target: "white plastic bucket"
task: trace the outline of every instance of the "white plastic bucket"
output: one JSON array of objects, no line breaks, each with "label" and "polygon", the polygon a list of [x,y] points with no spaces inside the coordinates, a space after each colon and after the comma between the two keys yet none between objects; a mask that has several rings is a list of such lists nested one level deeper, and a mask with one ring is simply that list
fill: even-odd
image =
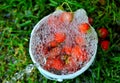
[{"label": "white plastic bucket", "polygon": [[[37,64],[37,66],[36,66],[42,75],[43,75],[47,78],[51,80],[63,81],[65,79],[72,79],[78,76],[88,69],[92,63],[94,61],[97,49],[97,45],[98,41],[96,32],[95,32],[94,28],[92,28],[94,31],[93,35],[94,34],[96,38],[96,39],[94,43],[95,43],[94,46],[94,53],[90,60],[89,59],[88,63],[84,64],[86,65],[84,66],[79,70],[72,74],[62,75],[57,75],[52,73],[48,71],[43,69],[35,59],[33,54],[32,53],[32,44],[31,46],[32,40],[31,40],[34,33],[35,35],[34,31],[38,28],[39,28],[39,24],[45,19],[49,16],[49,15],[45,17],[37,23],[32,31],[30,41],[29,48],[29,52],[32,60],[34,64]],[[86,15],[86,12],[82,9],[80,9],[81,12],[85,12]]]}]

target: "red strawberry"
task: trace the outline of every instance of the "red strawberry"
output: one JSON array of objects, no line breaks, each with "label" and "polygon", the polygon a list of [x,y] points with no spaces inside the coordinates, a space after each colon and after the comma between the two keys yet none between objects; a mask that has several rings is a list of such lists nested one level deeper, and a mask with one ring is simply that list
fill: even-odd
[{"label": "red strawberry", "polygon": [[54,58],[59,55],[61,50],[60,49],[59,47],[54,47],[56,48],[52,48],[49,53],[48,58]]},{"label": "red strawberry", "polygon": [[88,31],[90,27],[88,23],[83,23],[78,26],[80,32],[83,33],[87,33],[87,31]]},{"label": "red strawberry", "polygon": [[57,70],[62,70],[63,68],[63,62],[59,59],[54,59],[52,65],[51,64],[52,68],[53,68]]},{"label": "red strawberry", "polygon": [[73,18],[73,13],[69,12],[64,12],[60,15],[60,19],[58,19],[62,22],[71,22]]},{"label": "red strawberry", "polygon": [[54,59],[53,62],[52,67],[58,70],[62,70],[63,68],[63,64],[61,60],[59,59]]},{"label": "red strawberry", "polygon": [[54,38],[55,36],[55,41],[59,43],[63,42],[65,40],[66,36],[63,32],[57,32],[56,34],[55,32]]},{"label": "red strawberry", "polygon": [[51,41],[47,44],[51,47],[55,47],[59,44],[55,41]]},{"label": "red strawberry", "polygon": [[63,64],[62,60],[58,59],[60,58],[56,58],[54,59],[47,59],[46,63],[44,67],[44,68],[48,70],[52,68],[56,69],[57,70],[62,70],[63,68]]},{"label": "red strawberry", "polygon": [[88,20],[90,24],[93,24],[93,18],[89,17]]},{"label": "red strawberry", "polygon": [[68,55],[70,55],[71,54],[72,48],[67,46],[64,46],[62,50],[64,51],[62,52],[64,52]]},{"label": "red strawberry", "polygon": [[76,46],[73,47],[72,50],[71,54],[73,58],[75,58],[77,60],[81,60],[82,58],[82,52],[80,47],[76,45]]},{"label": "red strawberry", "polygon": [[49,70],[52,64],[52,59],[47,59],[46,64],[44,66],[45,69],[48,70]]},{"label": "red strawberry", "polygon": [[107,51],[109,48],[110,42],[107,40],[103,40],[101,43],[101,48],[105,51]]},{"label": "red strawberry", "polygon": [[98,30],[99,35],[98,33],[99,37],[100,35],[100,38],[106,38],[108,35],[108,30],[105,28],[103,27],[99,29]]}]

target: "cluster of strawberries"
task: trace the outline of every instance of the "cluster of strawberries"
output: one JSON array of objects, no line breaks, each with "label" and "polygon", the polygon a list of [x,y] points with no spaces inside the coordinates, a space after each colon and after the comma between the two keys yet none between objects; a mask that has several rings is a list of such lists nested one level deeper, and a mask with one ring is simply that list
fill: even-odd
[{"label": "cluster of strawberries", "polygon": [[59,16],[59,17],[52,15],[49,16],[48,21],[47,23],[49,27],[59,28],[63,26],[60,25],[64,23],[66,24],[70,23],[73,19],[73,13],[71,12],[62,12]]},{"label": "cluster of strawberries", "polygon": [[[109,49],[110,41],[108,40],[107,39],[109,33],[107,29],[108,28],[102,27],[97,30],[98,31],[99,41],[101,48],[105,51],[107,51]],[[90,16],[89,19],[88,19],[90,24],[94,23],[93,22],[93,20]]]},{"label": "cluster of strawberries", "polygon": [[81,50],[80,46],[78,45],[81,43],[85,43],[85,41],[82,37],[76,36],[75,39],[76,45],[72,46],[73,47],[64,44],[63,46],[63,44],[65,40],[67,35],[64,34],[66,33],[60,32],[56,33],[54,35],[54,39],[55,40],[51,41],[44,46],[43,49],[44,54],[47,59],[46,58],[46,63],[44,67],[46,70],[50,70],[52,69],[57,70],[59,71],[64,69],[70,72],[70,71],[73,72],[74,72],[79,69],[80,65],[81,64],[77,64],[80,62],[82,63],[88,59],[86,50]]},{"label": "cluster of strawberries", "polygon": [[109,40],[105,39],[108,37],[108,30],[106,28],[102,27],[103,28],[99,28],[98,31],[100,39],[99,41],[102,49],[105,51],[107,51],[109,48],[110,43]]},{"label": "cluster of strawberries", "polygon": [[[66,33],[61,31],[58,31],[53,33],[53,40],[50,41],[39,46],[39,44],[36,48],[36,52],[37,54],[41,53],[39,52],[42,48],[42,53],[46,59],[46,62],[43,68],[51,72],[58,74],[59,73],[55,73],[59,71],[60,73],[60,75],[63,71],[67,71],[63,73],[67,73],[69,72],[73,73],[79,69],[80,69],[82,64],[90,59],[88,52],[87,53],[86,49],[81,48],[80,44],[81,45],[85,45],[86,44],[86,40],[82,37],[78,35],[74,36],[74,41],[71,41],[76,43],[71,46],[67,45],[66,44],[66,39],[69,38],[67,34]],[[62,26],[62,24],[69,24],[73,19],[73,13],[71,12],[62,12],[58,17],[53,15],[49,16],[48,21],[47,19],[47,24],[48,26],[53,28],[53,27],[57,29],[58,28],[60,29]],[[98,29],[98,33],[99,35],[101,48],[106,51],[109,47],[109,41],[107,40],[106,39],[108,35],[108,30],[105,28],[100,28]],[[80,33],[85,34],[90,30],[90,26],[88,25],[93,23],[93,19],[92,18],[88,18],[89,23],[82,23],[78,25],[78,29],[77,29]]]},{"label": "cluster of strawberries", "polygon": [[[67,70],[65,71],[70,72],[74,72],[78,70],[79,68],[80,70],[80,64],[82,64],[90,58],[88,58],[88,54],[86,50],[87,49],[82,50],[79,44],[85,44],[85,40],[84,38],[79,36],[80,35],[76,36],[75,35],[74,42],[75,42],[77,43],[71,46],[69,46],[64,43],[68,35],[67,36],[65,32],[59,32],[59,31],[54,33],[54,39],[47,43],[42,45],[42,51],[44,55],[45,59],[46,57],[46,62],[43,68],[54,73],[57,71]],[[72,21],[73,17],[73,14],[70,12],[64,12],[58,17],[60,18],[55,18],[54,16],[50,16],[47,23],[48,23],[48,26],[60,27],[60,22],[64,22],[68,23]],[[90,27],[89,24],[85,23],[83,23],[78,26],[78,28],[79,32],[84,34],[88,31]],[[37,53],[39,53],[39,49],[38,48]],[[56,23],[59,22],[58,24]],[[53,70],[55,71],[50,71]]]}]

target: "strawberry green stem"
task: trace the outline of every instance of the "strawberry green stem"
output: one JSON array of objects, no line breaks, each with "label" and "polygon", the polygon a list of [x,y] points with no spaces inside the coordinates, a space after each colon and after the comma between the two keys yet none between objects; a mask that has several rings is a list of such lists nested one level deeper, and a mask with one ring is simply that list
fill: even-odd
[{"label": "strawberry green stem", "polygon": [[63,5],[67,5],[68,9],[69,7],[70,12],[72,12],[72,9],[71,8],[67,2],[63,2],[62,5],[59,6],[55,9],[58,10],[64,10]]}]

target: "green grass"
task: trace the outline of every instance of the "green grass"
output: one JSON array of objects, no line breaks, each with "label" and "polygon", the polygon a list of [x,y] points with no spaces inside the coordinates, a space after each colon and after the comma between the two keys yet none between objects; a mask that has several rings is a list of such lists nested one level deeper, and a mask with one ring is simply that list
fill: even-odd
[{"label": "green grass", "polygon": [[[92,17],[94,20],[94,22],[92,26],[97,30],[97,28],[101,27],[105,27],[108,29],[109,33],[109,37],[107,38],[110,42],[110,46],[108,51],[104,52],[101,48],[99,44],[98,45],[98,49],[97,53],[96,58],[93,64],[86,72],[72,80],[64,80],[63,83],[115,83],[119,83],[120,81],[120,4],[120,0],[0,0],[0,83],[3,82],[3,83],[7,80],[11,80],[11,79],[14,75],[16,73],[25,69],[27,65],[32,63],[28,50],[29,50],[29,44],[30,34],[35,24],[41,19],[45,16],[55,11],[55,8],[60,5],[65,1],[69,4],[72,10],[74,11],[78,9],[83,8],[87,11],[88,16]],[[42,76],[36,68],[35,67],[29,76],[25,74],[22,78],[18,79],[16,83],[58,83],[55,81],[51,81]],[[65,10],[69,11],[69,10],[65,5]],[[107,1],[104,3],[100,3],[100,1]]]}]

